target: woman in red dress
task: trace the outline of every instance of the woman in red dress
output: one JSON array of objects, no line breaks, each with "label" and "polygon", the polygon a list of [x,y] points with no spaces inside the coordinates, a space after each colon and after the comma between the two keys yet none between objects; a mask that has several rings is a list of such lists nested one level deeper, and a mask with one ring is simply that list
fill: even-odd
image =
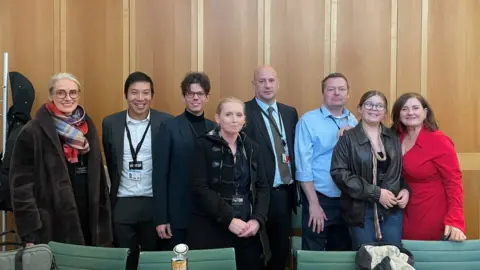
[{"label": "woman in red dress", "polygon": [[403,239],[418,240],[439,240],[446,239],[454,241],[462,241],[466,239],[464,218],[462,176],[453,141],[439,130],[432,110],[427,101],[421,95],[414,93],[406,93],[399,97],[395,103],[392,111],[393,129],[399,132],[402,144],[403,162],[403,173],[404,179],[412,190],[404,212],[403,229]]}]

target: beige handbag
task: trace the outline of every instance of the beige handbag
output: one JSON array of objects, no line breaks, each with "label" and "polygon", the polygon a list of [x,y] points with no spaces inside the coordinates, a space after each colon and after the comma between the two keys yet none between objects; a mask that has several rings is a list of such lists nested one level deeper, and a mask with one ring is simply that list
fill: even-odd
[{"label": "beige handbag", "polygon": [[[17,249],[4,252],[0,252],[0,270],[52,270],[57,269],[55,262],[54,257],[48,245],[44,244],[40,244],[29,247],[25,247],[25,244],[20,242],[5,242],[0,244],[0,246],[13,246],[17,247]],[[14,231],[8,231],[10,232],[1,233],[0,236],[9,233],[14,233]]]}]

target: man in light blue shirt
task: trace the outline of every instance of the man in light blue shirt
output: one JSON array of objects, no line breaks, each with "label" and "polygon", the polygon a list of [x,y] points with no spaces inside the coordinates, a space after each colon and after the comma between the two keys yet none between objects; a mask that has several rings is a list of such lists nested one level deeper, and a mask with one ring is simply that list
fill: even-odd
[{"label": "man in light blue shirt", "polygon": [[303,115],[296,127],[295,151],[296,155],[296,179],[302,186],[302,202],[303,206],[302,215],[302,250],[350,250],[351,242],[348,229],[342,219],[340,211],[340,196],[341,192],[331,178],[330,169],[332,153],[340,135],[345,131],[355,126],[358,122],[354,115],[344,108],[349,96],[349,85],[345,76],[340,73],[331,73],[322,82],[323,103],[320,108],[310,111]]}]

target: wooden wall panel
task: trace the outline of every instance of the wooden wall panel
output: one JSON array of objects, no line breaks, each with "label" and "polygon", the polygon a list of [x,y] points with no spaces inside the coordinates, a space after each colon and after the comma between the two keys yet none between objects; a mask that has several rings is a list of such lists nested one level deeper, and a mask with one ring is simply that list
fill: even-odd
[{"label": "wooden wall panel", "polygon": [[[42,104],[48,100],[48,80],[55,71],[54,31],[54,1],[46,2],[42,0],[0,0],[0,56],[1,62],[0,66],[2,85],[3,83],[3,52],[9,52],[9,71],[18,71],[27,77],[32,83],[36,91],[36,99],[32,109],[32,116],[34,116],[37,110]],[[7,221],[7,226],[9,229],[14,228],[14,224],[13,219],[9,217]],[[11,95],[10,84],[8,94]],[[0,227],[0,231],[7,230]],[[0,126],[3,124],[0,118]]]},{"label": "wooden wall panel", "polygon": [[[420,93],[421,89],[420,81],[421,77],[421,37],[422,1],[416,0],[400,0],[398,3],[398,27],[397,60],[397,73],[396,88],[397,96],[409,92],[416,92]],[[392,96],[391,102],[395,102]]]},{"label": "wooden wall panel", "polygon": [[180,85],[183,78],[188,71],[192,70],[191,63],[191,41],[192,35],[191,18],[192,8],[190,0],[166,0],[162,1],[152,0],[131,0],[134,4],[134,10],[130,10],[133,15],[131,43],[135,46],[130,50],[133,56],[130,71],[141,71],[146,73],[154,79],[155,89],[154,100],[152,104],[153,108],[175,114],[183,112],[184,108],[183,98],[181,94]]},{"label": "wooden wall panel", "polygon": [[383,92],[390,101],[395,97],[390,97],[391,45],[391,1],[379,0],[367,0],[363,1],[347,0],[338,1],[338,20],[336,42],[336,55],[332,55],[332,61],[336,61],[336,71],[344,73],[347,77],[351,86],[350,99],[348,107],[353,112],[358,113],[356,108],[362,94],[369,90],[378,90]]},{"label": "wooden wall panel", "polygon": [[457,152],[480,152],[480,141],[478,137],[480,133],[480,112],[479,107],[480,95],[478,89],[480,82],[479,72],[480,68],[480,33],[478,29],[480,19],[477,15],[480,9],[480,1],[429,1],[428,68],[427,72],[428,92],[428,99],[431,103],[442,128],[455,141]]},{"label": "wooden wall panel", "polygon": [[467,237],[469,239],[480,239],[480,201],[478,195],[480,192],[480,169],[475,171],[462,171],[463,175],[464,199],[464,204],[465,218]]},{"label": "wooden wall panel", "polygon": [[220,97],[234,96],[243,100],[249,100],[255,95],[251,83],[253,76],[253,71],[257,67],[258,53],[258,31],[257,8],[257,1],[215,0],[204,0],[204,69],[211,79],[212,89],[209,106],[207,106],[206,115],[212,117],[217,103]]},{"label": "wooden wall panel", "polygon": [[0,0],[0,42],[2,81],[3,79],[3,52],[9,52],[9,71],[17,71],[23,74],[31,81],[35,88],[36,92],[36,99],[32,109],[33,116],[40,105],[47,101],[48,97],[48,80],[53,74],[55,70],[54,55],[54,5],[53,1],[46,2],[41,0]]},{"label": "wooden wall panel", "polygon": [[123,109],[123,54],[122,1],[114,0],[103,1],[87,0],[85,1],[63,1],[66,19],[65,25],[60,27],[66,29],[65,37],[61,36],[60,40],[65,39],[65,52],[61,59],[62,71],[69,72],[77,76],[83,87],[81,97],[81,102],[90,116],[94,121],[99,134],[101,135],[101,122],[105,116]]},{"label": "wooden wall panel", "polygon": [[[321,86],[322,77],[329,71],[325,68],[326,54],[329,58],[329,45],[330,37],[325,35],[325,1],[311,0],[303,0],[300,5],[296,2],[287,0],[277,0],[272,4],[271,17],[271,64],[277,70],[280,82],[280,87],[278,97],[280,101],[295,107],[300,115],[308,111],[319,107],[322,101]],[[327,39],[327,54],[325,51],[325,42]]]}]

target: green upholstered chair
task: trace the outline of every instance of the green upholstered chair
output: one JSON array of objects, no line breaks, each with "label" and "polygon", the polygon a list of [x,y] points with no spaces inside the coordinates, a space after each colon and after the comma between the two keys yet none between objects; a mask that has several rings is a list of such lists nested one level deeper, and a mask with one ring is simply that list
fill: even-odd
[{"label": "green upholstered chair", "polygon": [[302,232],[302,205],[300,204],[297,208],[297,213],[296,215],[292,213],[291,228],[292,226],[291,241],[290,243],[291,247],[291,254],[288,259],[288,261],[289,269],[293,269],[292,270],[296,268],[296,263],[295,259],[297,251],[301,249],[302,244],[302,240],[301,236]]},{"label": "green upholstered chair", "polygon": [[125,248],[113,248],[95,247],[75,245],[60,243],[52,241],[48,244],[53,254],[59,270],[78,270],[82,269],[95,270],[116,270],[125,269],[129,250]]},{"label": "green upholstered chair", "polygon": [[440,241],[424,241],[402,240],[403,247],[413,253],[415,264],[415,269],[420,270],[448,270],[452,269],[465,270],[476,270],[480,269],[480,240],[469,240],[462,242]]},{"label": "green upholstered chair", "polygon": [[355,270],[355,260],[356,252],[350,251],[309,251],[299,250],[297,253],[297,270],[317,270],[321,269],[336,270]]},{"label": "green upholstered chair", "polygon": [[302,206],[300,205],[301,206],[297,206],[297,214],[292,214],[292,218],[291,222],[292,230],[291,244],[292,252],[293,256],[296,256],[296,252],[301,249],[302,241],[301,237],[302,231]]},{"label": "green upholstered chair", "polygon": [[[209,270],[213,269],[232,270],[236,270],[235,253],[233,248],[227,248],[223,249],[197,250],[192,250],[188,252],[189,269],[196,270]],[[141,252],[139,260],[138,270],[171,270],[171,260],[174,255],[173,251],[164,251],[162,252]]]}]

